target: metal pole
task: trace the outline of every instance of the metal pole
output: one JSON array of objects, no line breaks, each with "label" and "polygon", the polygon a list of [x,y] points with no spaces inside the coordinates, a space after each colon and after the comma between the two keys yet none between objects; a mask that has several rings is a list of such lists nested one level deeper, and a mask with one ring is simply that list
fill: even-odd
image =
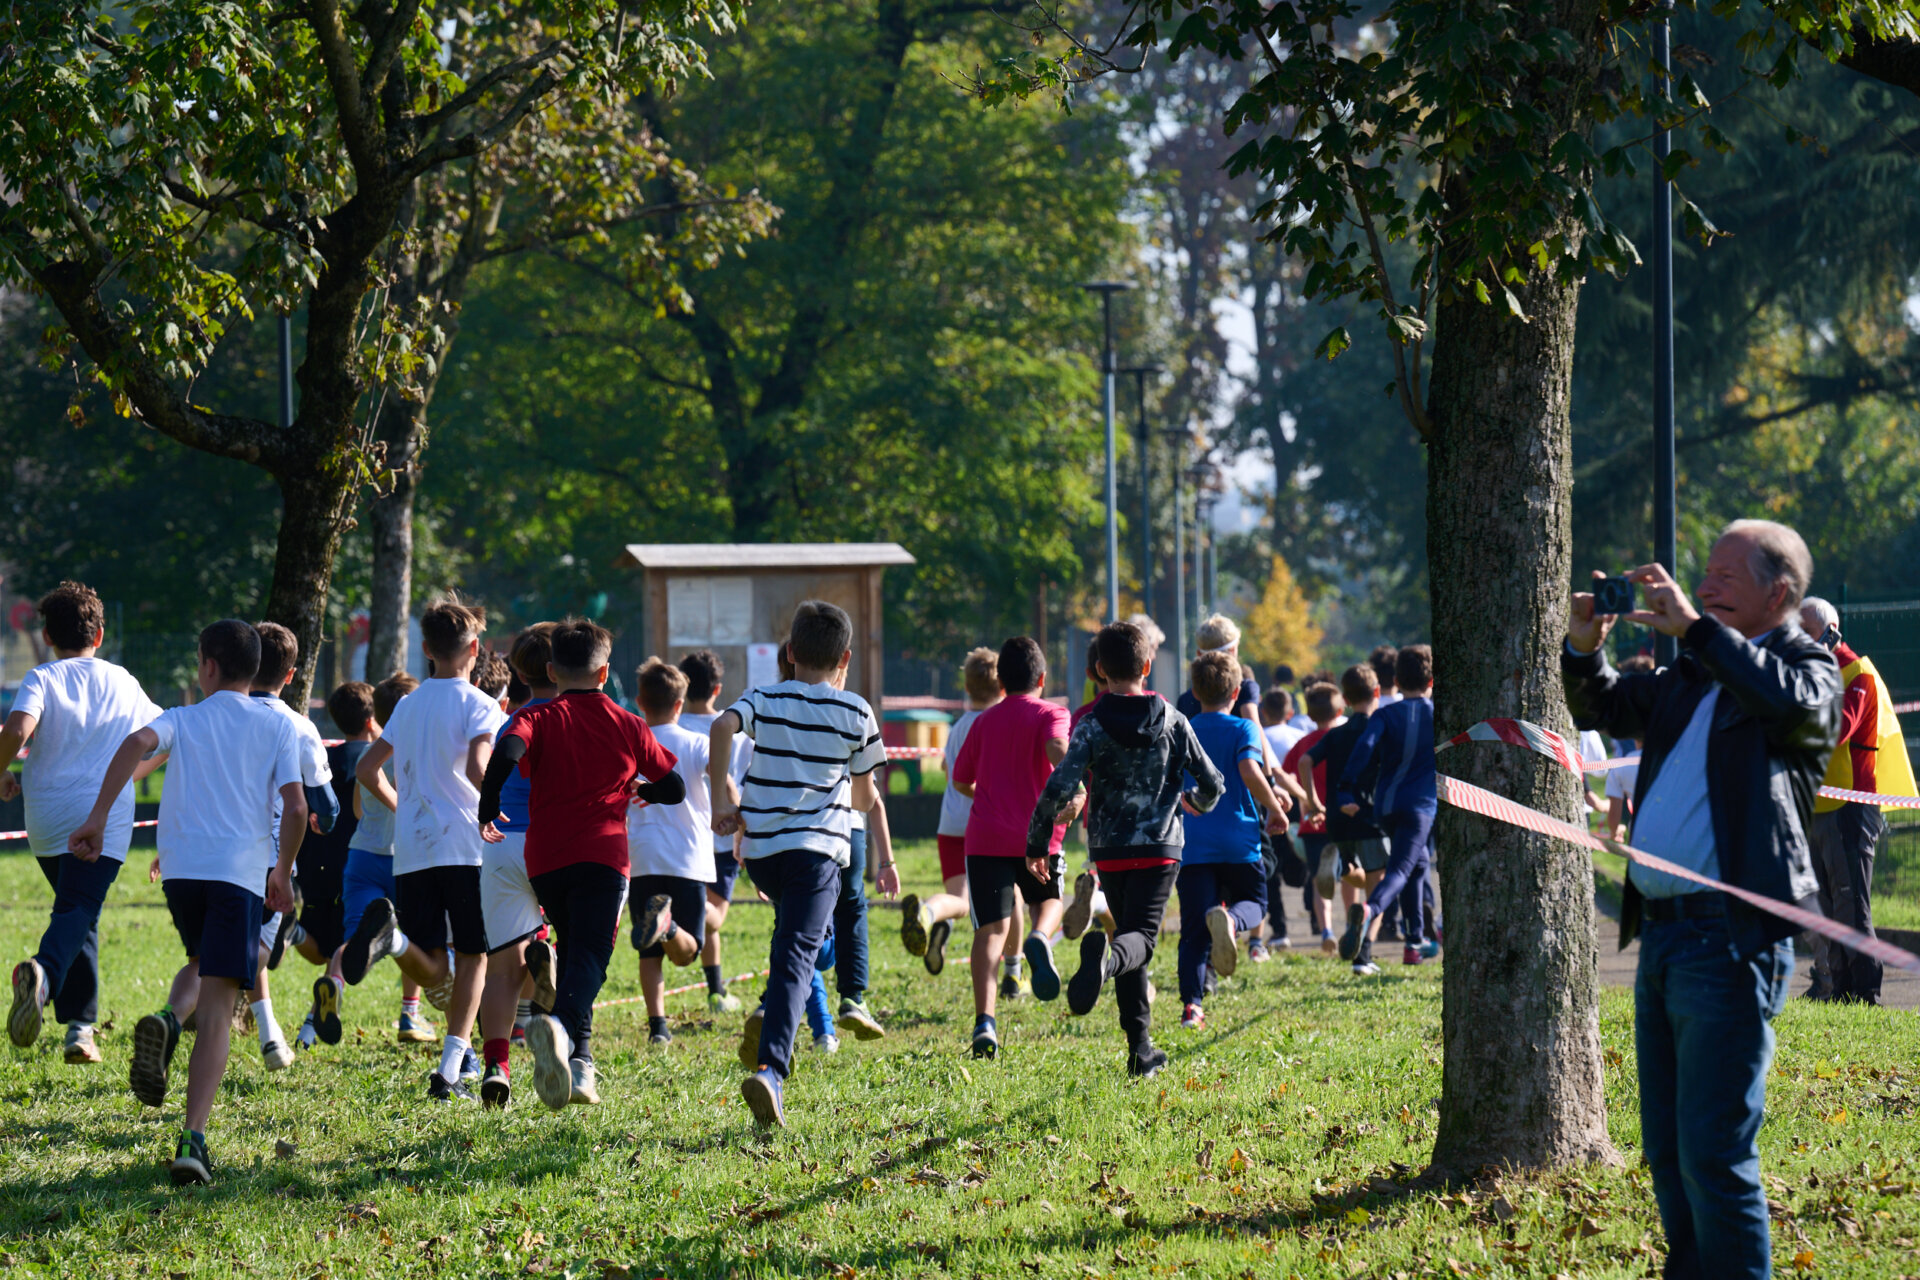
[{"label": "metal pole", "polygon": [[[1654,307],[1654,559],[1677,577],[1677,510],[1675,448],[1675,396],[1674,373],[1672,192],[1663,168],[1672,147],[1668,131],[1656,133],[1653,144],[1656,159],[1655,230],[1652,246]],[[1671,70],[1669,22],[1664,19],[1653,28],[1655,58],[1664,72]],[[1655,634],[1656,661],[1664,667],[1677,660],[1677,638]]]},{"label": "metal pole", "polygon": [[[1176,440],[1172,460],[1175,491],[1173,521],[1175,542],[1174,569],[1175,624],[1174,647],[1177,662],[1182,669],[1176,681],[1176,687],[1184,690],[1185,682],[1184,666],[1188,653],[1184,545],[1184,449]],[[1183,433],[1169,432],[1177,437]]]},{"label": "metal pole", "polygon": [[291,428],[294,417],[294,402],[291,324],[290,315],[282,314],[279,318],[279,336],[281,423],[283,429]]},{"label": "metal pole", "polygon": [[1102,364],[1105,467],[1107,608],[1108,621],[1119,620],[1119,602],[1115,404],[1116,363],[1114,345],[1112,302],[1114,294],[1132,288],[1130,284],[1120,281],[1099,281],[1081,285],[1082,289],[1098,292],[1103,300],[1104,335]]},{"label": "metal pole", "polygon": [[1151,616],[1153,601],[1152,517],[1149,436],[1145,402],[1145,378],[1150,370],[1142,368],[1136,370],[1139,415],[1137,428],[1139,449],[1142,559],[1140,565],[1143,610]]}]

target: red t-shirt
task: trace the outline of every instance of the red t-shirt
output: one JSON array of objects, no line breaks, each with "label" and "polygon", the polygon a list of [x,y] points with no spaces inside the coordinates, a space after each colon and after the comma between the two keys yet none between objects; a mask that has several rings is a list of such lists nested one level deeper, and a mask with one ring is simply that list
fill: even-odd
[{"label": "red t-shirt", "polygon": [[[1045,751],[1049,740],[1069,738],[1069,717],[1066,709],[1032,694],[1011,695],[982,713],[971,726],[954,765],[954,781],[974,785],[975,793],[965,835],[967,856],[1025,857],[1028,827],[1038,799],[1054,768]],[[1055,825],[1049,848],[1056,855],[1060,850],[1066,824]]]},{"label": "red t-shirt", "polygon": [[[1852,768],[1851,789],[1877,794],[1876,760],[1879,735],[1877,694],[1869,677],[1863,671],[1856,674],[1844,689],[1840,740],[1849,745]],[[1845,643],[1838,643],[1833,651],[1837,661],[1844,667],[1857,660],[1857,656]]]},{"label": "red t-shirt", "polygon": [[531,781],[525,860],[530,877],[580,862],[601,863],[628,873],[628,785],[639,775],[656,782],[671,772],[678,759],[657,741],[644,721],[621,708],[600,691],[567,691],[544,705],[523,709],[501,735],[525,739],[528,749],[517,767]]},{"label": "red t-shirt", "polygon": [[[1296,776],[1297,765],[1302,756],[1316,744],[1333,726],[1326,728],[1317,728],[1303,736],[1289,750],[1282,763],[1282,770],[1290,776]],[[1325,773],[1326,766],[1324,761],[1315,766],[1312,774],[1317,795],[1323,804],[1330,802]],[[1321,814],[1301,820],[1300,829],[1301,835],[1325,833],[1325,815]]]}]

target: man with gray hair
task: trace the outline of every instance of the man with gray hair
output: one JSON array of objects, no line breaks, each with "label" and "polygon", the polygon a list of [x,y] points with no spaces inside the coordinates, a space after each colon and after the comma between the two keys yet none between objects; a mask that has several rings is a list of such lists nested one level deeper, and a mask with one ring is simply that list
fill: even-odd
[{"label": "man with gray hair", "polygon": [[[1712,548],[1694,604],[1660,564],[1643,566],[1626,575],[1642,587],[1641,608],[1624,616],[1681,641],[1680,658],[1660,671],[1622,675],[1605,659],[1604,642],[1617,617],[1597,614],[1591,593],[1574,594],[1562,670],[1575,725],[1644,742],[1635,788],[1632,845],[1686,869],[1770,898],[1811,906],[1817,888],[1805,835],[1818,783],[1838,736],[1842,684],[1833,655],[1802,631],[1796,620],[1813,568],[1801,536],[1778,523],[1742,520],[1729,525]],[[1784,1003],[1793,968],[1792,924],[1716,890],[1635,864],[1630,867],[1621,913],[1621,945],[1641,938],[1635,993],[1635,1029],[1643,1147],[1668,1244],[1665,1276],[1758,1279],[1771,1274],[1768,1207],[1760,1179],[1757,1140],[1773,1043],[1771,1021]]]},{"label": "man with gray hair", "polygon": [[[1844,686],[1839,741],[1828,764],[1823,785],[1842,790],[1892,796],[1915,794],[1914,780],[1900,726],[1885,686],[1870,660],[1851,649],[1841,637],[1839,612],[1825,599],[1810,596],[1801,603],[1801,626],[1834,654]],[[1878,803],[1848,800],[1818,796],[1808,833],[1822,914],[1872,936],[1871,886],[1876,847],[1886,828]],[[1879,1004],[1882,976],[1880,962],[1815,934],[1812,939],[1815,964],[1808,998]]]}]

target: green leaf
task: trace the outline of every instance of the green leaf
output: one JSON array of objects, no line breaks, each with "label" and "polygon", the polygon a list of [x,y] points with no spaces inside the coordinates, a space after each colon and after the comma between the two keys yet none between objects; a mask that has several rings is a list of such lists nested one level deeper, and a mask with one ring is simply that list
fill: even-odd
[{"label": "green leaf", "polygon": [[1343,325],[1335,328],[1326,335],[1314,349],[1314,357],[1331,360],[1351,347],[1352,343],[1351,335],[1347,327]]}]

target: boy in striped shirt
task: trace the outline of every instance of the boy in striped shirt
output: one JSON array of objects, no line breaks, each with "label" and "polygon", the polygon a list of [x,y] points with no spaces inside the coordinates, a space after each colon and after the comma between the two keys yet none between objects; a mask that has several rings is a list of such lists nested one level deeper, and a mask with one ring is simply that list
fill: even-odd
[{"label": "boy in striped shirt", "polygon": [[[869,811],[879,798],[873,773],[886,762],[878,722],[864,698],[835,688],[835,676],[851,662],[852,623],[845,611],[830,603],[805,600],[796,609],[786,646],[795,678],[748,691],[714,721],[709,766],[716,834],[744,831],[743,855],[748,874],[778,908],[755,1072],[742,1085],[743,1096],[761,1125],[784,1125],[782,1091],[803,1006],[839,894],[841,869],[849,865],[855,813]],[[734,735],[743,732],[754,740],[754,751],[737,806],[726,797],[726,768]]]}]

